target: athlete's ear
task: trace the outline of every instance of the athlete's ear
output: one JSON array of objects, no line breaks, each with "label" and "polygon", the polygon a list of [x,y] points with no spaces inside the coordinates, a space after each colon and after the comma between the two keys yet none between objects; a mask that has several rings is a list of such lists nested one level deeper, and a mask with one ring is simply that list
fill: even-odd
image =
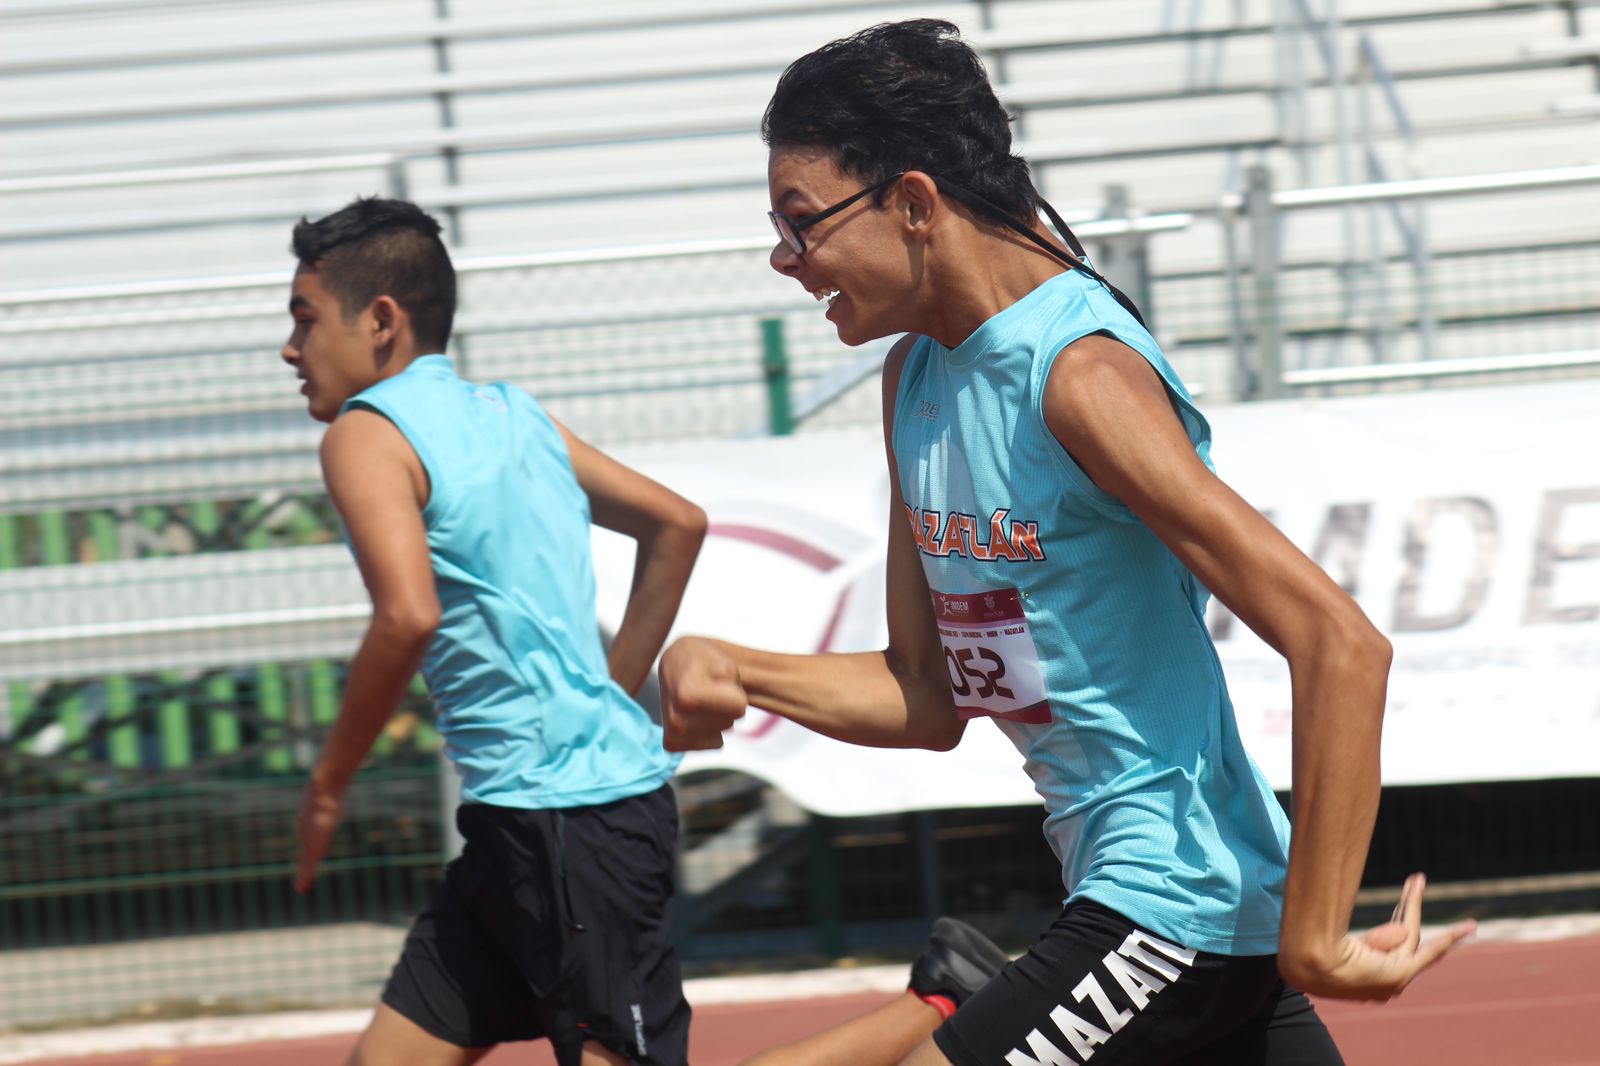
[{"label": "athlete's ear", "polygon": [[933,179],[924,172],[912,170],[903,175],[899,184],[904,223],[914,235],[926,237],[940,198],[940,193]]},{"label": "athlete's ear", "polygon": [[391,296],[381,295],[376,297],[370,307],[373,325],[373,339],[375,343],[385,343],[394,339],[401,310],[396,301]]}]

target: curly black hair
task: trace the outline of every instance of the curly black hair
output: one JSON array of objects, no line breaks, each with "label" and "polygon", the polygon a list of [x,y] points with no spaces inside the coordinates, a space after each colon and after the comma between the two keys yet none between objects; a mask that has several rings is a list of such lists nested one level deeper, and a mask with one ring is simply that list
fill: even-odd
[{"label": "curly black hair", "polygon": [[456,305],[456,274],[440,235],[441,225],[415,204],[400,199],[359,198],[338,211],[314,221],[303,218],[293,229],[291,250],[301,263],[318,269],[323,285],[339,299],[342,312],[348,317],[358,314],[380,295],[388,295],[407,311],[418,343],[431,351],[442,352],[448,344]]},{"label": "curly black hair", "polygon": [[842,169],[870,185],[905,170],[919,170],[969,189],[1019,219],[1036,218],[1040,203],[1026,161],[1011,152],[1011,118],[996,97],[983,64],[952,23],[932,18],[876,25],[825,45],[793,62],[781,76],[762,120],[762,137],[769,147],[816,147],[832,153]]}]

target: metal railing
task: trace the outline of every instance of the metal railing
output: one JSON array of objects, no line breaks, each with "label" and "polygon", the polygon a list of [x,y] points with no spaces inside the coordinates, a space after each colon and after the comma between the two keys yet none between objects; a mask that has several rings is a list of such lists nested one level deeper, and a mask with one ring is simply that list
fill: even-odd
[{"label": "metal railing", "polygon": [[[1311,384],[1311,378],[1289,379],[1283,364],[1284,304],[1279,286],[1283,259],[1279,235],[1279,214],[1357,204],[1382,204],[1600,185],[1600,164],[1543,170],[1408,180],[1299,190],[1274,190],[1266,168],[1254,168],[1249,193],[1224,197],[1218,208],[1227,233],[1247,219],[1251,236],[1248,255],[1239,254],[1240,241],[1231,235],[1227,242],[1232,314],[1240,394],[1248,398],[1271,398],[1282,394],[1286,384]],[[1387,380],[1380,367],[1368,367],[1371,377],[1362,378],[1362,367],[1342,371],[1344,383]],[[1430,328],[1421,322],[1431,295],[1419,293],[1417,314],[1420,330]],[[1246,267],[1252,283],[1249,299],[1242,294]],[[1377,334],[1381,344],[1388,330]]]},{"label": "metal railing", "polygon": [[[269,57],[354,51],[408,45],[592,33],[627,29],[648,29],[763,20],[800,15],[926,6],[914,0],[872,0],[867,4],[846,0],[746,3],[675,5],[669,10],[646,4],[631,11],[608,10],[604,15],[580,10],[565,15],[452,17],[336,28],[317,33],[301,32],[213,38],[145,48],[122,47],[66,50],[53,55],[11,56],[0,61],[0,76]],[[1116,35],[1042,34],[1037,31],[975,31],[967,38],[979,51],[997,53],[1026,50],[1136,47],[1152,43],[1182,43],[1268,35],[1274,30],[1270,20],[1219,27],[1195,27]],[[1385,12],[1351,17],[1348,26],[1377,26],[1462,18],[1491,18],[1540,9],[1547,5],[1531,0],[1493,5],[1463,4],[1456,8]],[[608,82],[624,83],[631,76],[627,70],[613,70]],[[1029,3],[1033,0],[1002,0],[1007,5]]]}]

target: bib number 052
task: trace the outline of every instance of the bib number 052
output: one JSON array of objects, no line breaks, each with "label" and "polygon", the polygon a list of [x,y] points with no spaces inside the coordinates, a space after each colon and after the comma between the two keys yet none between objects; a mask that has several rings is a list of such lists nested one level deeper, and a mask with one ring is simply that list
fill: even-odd
[{"label": "bib number 052", "polygon": [[1030,724],[1047,724],[1051,718],[1040,659],[1023,608],[1020,592],[1015,588],[968,594],[933,592],[933,602],[951,688],[958,712],[964,717],[993,717]]}]

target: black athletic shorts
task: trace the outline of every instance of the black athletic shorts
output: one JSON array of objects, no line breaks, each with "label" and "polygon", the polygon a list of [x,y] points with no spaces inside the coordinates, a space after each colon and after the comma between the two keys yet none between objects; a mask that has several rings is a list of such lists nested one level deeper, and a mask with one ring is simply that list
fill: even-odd
[{"label": "black athletic shorts", "polygon": [[560,1066],[577,1066],[585,1040],[593,1040],[642,1066],[684,1066],[691,1009],[683,996],[678,959],[670,942],[677,817],[673,793],[667,785],[649,793],[600,806],[532,811],[466,803],[455,815],[465,843],[463,853],[446,867],[445,878],[428,909],[417,918],[383,993],[383,1002],[437,1037],[463,1048],[548,1037]]},{"label": "black athletic shorts", "polygon": [[933,1035],[937,1045],[954,1066],[1062,1066],[1124,1064],[1164,1066],[1341,1066],[1343,1059],[1309,1001],[1277,976],[1276,956],[1227,956],[1185,950],[1136,926],[1117,913],[1092,901],[1071,902],[1037,943],[971,997]]}]

